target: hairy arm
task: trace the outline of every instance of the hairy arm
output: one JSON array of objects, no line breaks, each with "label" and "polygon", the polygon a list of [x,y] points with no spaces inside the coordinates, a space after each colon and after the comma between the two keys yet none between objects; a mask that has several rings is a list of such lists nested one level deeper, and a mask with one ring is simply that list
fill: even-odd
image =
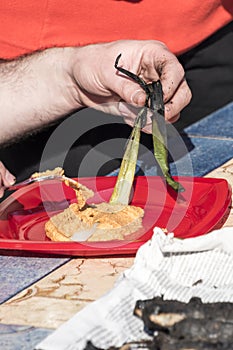
[{"label": "hairy arm", "polygon": [[68,71],[71,48],[54,48],[16,59],[13,61],[5,61],[0,63],[0,106],[1,110],[0,123],[0,143],[4,143],[28,132],[31,132],[41,128],[46,125],[52,123],[61,117],[80,107],[81,107],[74,98],[75,93],[73,91],[75,85]]},{"label": "hairy arm", "polygon": [[[83,107],[91,107],[115,114],[121,114],[121,100],[139,106],[145,103],[145,94],[136,83],[118,73],[114,66],[115,59],[121,52],[122,56],[120,63],[127,69],[142,77],[147,83],[159,79],[162,83],[166,108],[165,113],[166,119],[172,122],[176,120],[181,109],[189,103],[191,97],[191,93],[184,78],[184,71],[177,59],[167,48],[164,44],[158,41],[144,41],[125,40],[108,43],[92,45],[81,47],[52,48],[10,61],[0,62],[0,144],[4,143],[41,128]],[[125,119],[127,123],[133,124],[134,115],[128,115]],[[106,108],[107,102],[115,103]],[[150,132],[149,128],[144,130]]]}]

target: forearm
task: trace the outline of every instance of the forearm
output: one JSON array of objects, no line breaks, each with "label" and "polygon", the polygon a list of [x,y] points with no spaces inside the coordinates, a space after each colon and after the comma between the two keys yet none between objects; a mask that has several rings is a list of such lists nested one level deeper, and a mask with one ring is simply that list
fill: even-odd
[{"label": "forearm", "polygon": [[[110,43],[91,45],[81,47],[53,48],[10,62],[0,62],[0,144],[6,142],[26,133],[41,128],[45,125],[52,123],[72,112],[83,107],[89,107],[98,109],[108,113],[122,115],[121,101],[139,106],[143,106],[145,102],[145,94],[137,83],[119,74],[114,66],[117,55],[122,54],[120,65],[140,76],[145,82],[151,82],[160,79],[163,87],[166,120],[174,122],[180,111],[190,101],[191,93],[184,78],[184,71],[177,59],[167,48],[163,43],[156,41],[140,41],[124,40]],[[124,114],[126,122],[133,126],[135,115]],[[148,130],[144,130],[151,133],[151,128],[148,124]]]},{"label": "forearm", "polygon": [[46,125],[51,123],[79,108],[83,106],[76,100],[77,92],[77,88],[70,73],[70,58],[73,53],[74,48],[53,48],[17,59],[19,60],[0,63],[0,111],[1,115],[0,120],[0,144],[8,141],[32,131],[39,129]]}]

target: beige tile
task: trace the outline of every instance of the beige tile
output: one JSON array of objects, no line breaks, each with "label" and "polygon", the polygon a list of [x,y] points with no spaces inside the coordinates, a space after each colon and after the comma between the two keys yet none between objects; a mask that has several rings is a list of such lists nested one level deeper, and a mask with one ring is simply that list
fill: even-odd
[{"label": "beige tile", "polygon": [[231,159],[231,160],[227,162],[218,168],[209,173],[206,177],[223,178],[224,178],[228,181],[230,185],[233,185],[233,159]]},{"label": "beige tile", "polygon": [[95,300],[112,288],[120,273],[132,265],[134,258],[88,259],[73,259],[38,282],[23,291],[0,306],[0,322],[8,324],[29,325],[37,327],[57,328],[59,325],[67,320],[89,303]]},{"label": "beige tile", "polygon": [[45,297],[40,297],[36,296],[25,298],[21,298],[21,300],[16,301],[3,304],[0,309],[0,322],[6,324],[27,325],[37,327],[56,329],[60,325],[70,318],[85,306],[84,302],[80,303],[76,300],[72,300],[60,299]]},{"label": "beige tile", "polygon": [[[231,159],[231,160],[221,166],[208,174],[207,177],[220,178],[226,179],[228,182],[231,188],[233,187],[233,159]],[[233,210],[232,203],[231,203],[226,214],[218,224],[215,228],[218,228],[223,226],[226,227],[233,226]]]}]

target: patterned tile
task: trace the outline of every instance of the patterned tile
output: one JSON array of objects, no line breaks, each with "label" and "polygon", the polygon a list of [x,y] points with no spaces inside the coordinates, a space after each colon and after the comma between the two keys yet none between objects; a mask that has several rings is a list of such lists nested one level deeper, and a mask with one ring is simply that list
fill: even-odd
[{"label": "patterned tile", "polygon": [[185,129],[185,132],[189,135],[204,136],[202,137],[221,138],[225,139],[228,138],[233,139],[232,114],[233,116],[233,103],[231,103],[206,117],[198,122],[195,123]]},{"label": "patterned tile", "polygon": [[209,138],[195,137],[183,137],[184,143],[189,143],[189,145],[191,141],[193,147],[192,150],[182,157],[178,159],[173,163],[170,163],[170,167],[172,175],[189,176],[195,176],[200,177],[205,175],[211,171],[227,161],[232,158],[233,154],[233,140],[225,140]]},{"label": "patterned tile", "polygon": [[5,350],[32,350],[35,345],[47,336],[53,331],[48,329],[43,329],[25,326],[21,326],[9,325],[0,324],[0,349]]},{"label": "patterned tile", "polygon": [[[232,103],[192,125],[185,129],[183,134],[179,134],[172,125],[168,126],[168,148],[170,156],[169,162],[170,170],[172,175],[189,176],[195,176],[199,177],[203,176],[232,158],[233,154],[233,129],[232,125],[233,103]],[[155,176],[160,174],[152,152],[145,152],[140,158],[138,162],[137,175]]]},{"label": "patterned tile", "polygon": [[12,256],[7,256],[2,255],[0,258],[0,264],[1,268],[0,273],[0,303],[2,303],[22,290],[29,286],[43,277],[69,260],[64,258],[53,258],[34,257]]}]

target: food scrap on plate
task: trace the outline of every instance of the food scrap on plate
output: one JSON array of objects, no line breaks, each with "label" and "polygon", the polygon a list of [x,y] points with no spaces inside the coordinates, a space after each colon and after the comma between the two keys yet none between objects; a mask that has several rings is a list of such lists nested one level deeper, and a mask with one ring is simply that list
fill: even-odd
[{"label": "food scrap on plate", "polygon": [[65,185],[72,187],[76,194],[77,199],[77,203],[73,203],[61,212],[51,217],[45,224],[45,232],[47,237],[54,241],[69,241],[73,240],[82,241],[93,241],[123,240],[130,234],[137,231],[142,225],[142,220],[144,213],[144,209],[132,205],[128,205],[116,202],[104,202],[97,204],[88,204],[87,199],[91,198],[94,194],[94,192],[79,182],[66,177],[62,168],[57,167],[53,170],[48,170],[42,173],[36,173],[31,176],[36,177],[54,174],[64,176],[64,181]]}]

